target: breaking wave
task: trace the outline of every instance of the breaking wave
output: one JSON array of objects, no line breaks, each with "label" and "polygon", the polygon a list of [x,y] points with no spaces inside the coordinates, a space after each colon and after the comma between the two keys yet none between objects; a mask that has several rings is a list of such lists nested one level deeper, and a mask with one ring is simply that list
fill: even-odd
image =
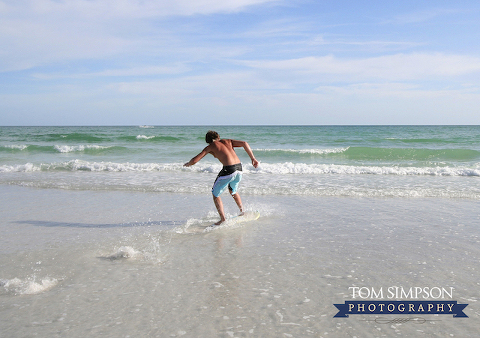
[{"label": "breaking wave", "polygon": [[[396,166],[363,166],[328,164],[314,164],[286,162],[282,163],[261,163],[258,168],[254,168],[249,164],[244,164],[243,169],[244,173],[251,174],[309,175],[339,174],[346,175],[399,175],[403,176],[408,175],[449,176],[480,176],[480,165],[473,167],[458,167],[438,166],[434,167]],[[4,165],[0,166],[0,172],[71,171],[114,172],[152,172],[165,171],[199,173],[216,173],[221,169],[221,165],[208,163],[199,163],[196,165],[188,168],[184,167],[182,163],[138,163],[94,162],[79,160],[71,160],[71,161],[43,164],[38,164],[28,163],[20,165]]]}]

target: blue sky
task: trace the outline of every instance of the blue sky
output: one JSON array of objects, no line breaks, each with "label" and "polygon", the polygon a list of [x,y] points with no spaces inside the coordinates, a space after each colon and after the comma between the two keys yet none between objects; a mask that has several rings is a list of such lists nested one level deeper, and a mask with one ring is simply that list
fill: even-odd
[{"label": "blue sky", "polygon": [[480,124],[480,3],[476,1],[413,1],[215,0],[0,0],[0,125],[114,125],[329,124]]}]

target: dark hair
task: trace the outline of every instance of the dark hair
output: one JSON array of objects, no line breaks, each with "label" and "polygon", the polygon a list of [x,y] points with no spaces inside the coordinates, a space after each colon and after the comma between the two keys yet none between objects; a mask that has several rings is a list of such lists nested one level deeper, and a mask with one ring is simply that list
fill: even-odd
[{"label": "dark hair", "polygon": [[211,143],[215,140],[220,138],[219,134],[217,132],[213,131],[209,130],[211,131],[208,131],[205,137],[206,142],[210,144]]}]

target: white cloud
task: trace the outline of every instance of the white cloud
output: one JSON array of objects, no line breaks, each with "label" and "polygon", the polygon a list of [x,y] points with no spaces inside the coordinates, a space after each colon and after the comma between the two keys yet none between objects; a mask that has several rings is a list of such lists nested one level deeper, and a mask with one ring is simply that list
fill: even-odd
[{"label": "white cloud", "polygon": [[207,97],[227,95],[228,96],[235,96],[237,92],[247,91],[249,92],[257,90],[262,87],[263,82],[254,76],[253,72],[228,72],[224,73],[212,74],[193,76],[187,76],[173,79],[121,82],[110,86],[112,89],[117,90],[123,94],[144,95],[164,95],[165,98],[173,97],[172,92],[182,96],[178,100],[185,100],[191,97]]},{"label": "white cloud", "polygon": [[278,110],[292,102],[301,106],[302,98],[314,98],[309,100],[336,103],[347,102],[351,100],[422,100],[427,101],[431,100],[433,105],[437,99],[448,98],[463,98],[471,101],[480,99],[480,85],[472,85],[463,87],[439,89],[435,88],[428,88],[414,82],[365,82],[341,84],[331,83],[318,86],[308,91],[297,91],[294,84],[281,81],[276,82],[263,77],[255,72],[232,72],[152,80],[113,83],[109,85],[108,90],[132,97],[146,97],[164,102],[173,102],[180,103],[195,100],[208,100],[221,98],[224,106],[230,101],[230,108],[255,101],[257,105],[266,108],[275,106]]},{"label": "white cloud", "polygon": [[[19,107],[35,113],[29,121],[42,124],[48,118],[52,124],[82,123],[85,111],[95,111],[94,116],[90,116],[88,123],[107,124],[139,124],[143,122],[154,124],[214,124],[249,123],[270,124],[274,123],[299,124],[369,124],[452,123],[463,124],[480,123],[479,105],[480,85],[450,90],[427,89],[413,83],[380,83],[372,82],[322,85],[309,92],[296,91],[283,82],[272,82],[260,77],[257,72],[244,72],[232,72],[141,81],[102,83],[68,86],[48,87],[42,93],[14,95],[0,95],[1,104],[15,112]],[[64,115],[67,110],[71,116],[70,123]]]},{"label": "white cloud", "polygon": [[426,80],[439,77],[451,77],[480,72],[480,58],[471,56],[457,55],[448,55],[440,53],[413,53],[411,54],[399,54],[357,59],[349,58],[338,58],[332,55],[321,57],[306,57],[297,59],[265,61],[248,61],[242,62],[248,66],[263,71],[282,72],[298,79],[299,75],[304,80],[309,78],[313,81],[319,81],[318,75],[328,76],[330,82],[336,76],[338,81],[366,81],[372,79],[394,81],[417,80]]},{"label": "white cloud", "polygon": [[34,16],[46,16],[66,14],[73,15],[79,17],[98,17],[103,18],[120,17],[140,18],[177,15],[212,14],[222,12],[236,12],[251,6],[274,2],[279,2],[279,0],[68,0],[64,1],[46,0],[25,0],[13,1],[4,0],[0,2],[0,14],[13,13],[19,10],[27,15]]},{"label": "white cloud", "polygon": [[170,65],[156,66],[150,66],[126,68],[112,69],[96,72],[74,74],[70,73],[69,74],[57,73],[34,73],[32,76],[37,79],[49,80],[62,78],[79,79],[106,77],[138,77],[147,76],[170,75],[182,74],[192,69],[183,63],[175,63]]},{"label": "white cloud", "polygon": [[20,1],[10,6],[0,14],[0,44],[4,48],[0,56],[0,71],[9,71],[20,70],[54,62],[65,62],[73,59],[100,58],[112,55],[131,46],[131,42],[112,33],[108,28],[108,22],[104,22],[87,17],[70,10],[62,11],[62,3],[41,0],[37,2],[29,2]]},{"label": "white cloud", "polygon": [[0,52],[0,71],[10,71],[21,70],[56,62],[84,59],[104,59],[123,54],[130,54],[140,51],[144,53],[152,52],[156,49],[166,49],[172,36],[172,29],[166,28],[154,24],[151,20],[164,19],[169,16],[187,16],[197,14],[208,14],[240,11],[250,6],[277,1],[273,0],[106,0],[70,0],[64,1],[42,0],[22,0],[16,1],[0,0],[0,44],[3,48]]}]

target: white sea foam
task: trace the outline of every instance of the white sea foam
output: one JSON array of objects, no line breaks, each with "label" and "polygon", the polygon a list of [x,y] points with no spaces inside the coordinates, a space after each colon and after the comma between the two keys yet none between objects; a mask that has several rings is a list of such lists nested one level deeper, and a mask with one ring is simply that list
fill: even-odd
[{"label": "white sea foam", "polygon": [[31,172],[38,171],[42,170],[41,166],[35,165],[31,163],[25,163],[27,164],[13,165],[4,165],[0,166],[0,172],[5,172],[3,173],[12,172]]},{"label": "white sea foam", "polygon": [[403,176],[408,175],[448,176],[480,176],[480,167],[472,168],[460,167],[456,168],[450,167],[411,167],[389,166],[358,166],[344,165],[322,164],[311,164],[286,162],[284,163],[277,163],[273,164],[263,163],[259,166],[258,170],[251,170],[251,172],[259,173],[280,174],[306,174],[310,175],[329,174],[361,175],[365,174],[378,175],[399,175]]},{"label": "white sea foam", "polygon": [[123,172],[140,171],[138,172],[145,171],[147,172],[152,171],[164,171],[181,170],[183,165],[179,163],[169,163],[165,164],[155,163],[133,163],[97,162],[92,162],[77,160],[73,160],[66,163],[65,167],[72,169],[70,170],[92,171],[96,172],[100,171]]},{"label": "white sea foam", "polygon": [[24,150],[29,147],[26,145],[5,145],[2,147],[9,149]]},{"label": "white sea foam", "polygon": [[133,247],[129,246],[123,246],[119,248],[118,248],[115,252],[106,256],[106,258],[114,260],[117,259],[121,259],[136,258],[143,257],[143,254],[139,251],[135,250]]},{"label": "white sea foam", "polygon": [[158,163],[133,163],[125,162],[127,163],[104,162],[92,162],[80,160],[77,159],[65,162],[47,163],[37,164],[29,163],[18,165],[6,165],[0,166],[0,172],[23,172],[46,171],[66,170],[71,171],[90,171],[94,172],[105,171],[115,172],[138,171],[161,171],[182,170],[183,164],[179,163],[168,163],[164,164]]},{"label": "white sea foam", "polygon": [[153,238],[148,237],[146,243],[139,243],[136,239],[135,246],[140,245],[142,248],[138,250],[132,246],[126,245],[120,247],[116,249],[112,252],[100,257],[111,260],[136,260],[147,261],[155,263],[163,263],[166,259],[167,255],[163,251],[161,248],[161,239],[156,236]]},{"label": "white sea foam", "polygon": [[350,148],[348,147],[344,147],[342,148],[338,148],[316,149],[282,149],[278,148],[268,149],[254,149],[254,151],[273,152],[285,152],[289,153],[306,154],[321,154],[340,153],[344,152]]},{"label": "white sea foam", "polygon": [[382,188],[370,186],[365,187],[361,186],[357,187],[353,186],[311,186],[304,184],[300,184],[297,186],[275,186],[253,187],[249,188],[248,195],[266,195],[287,196],[291,195],[304,196],[323,196],[346,197],[380,197],[403,198],[451,198],[480,200],[480,191],[477,189],[451,189],[424,187],[415,187],[411,188],[395,187]]},{"label": "white sea foam", "polygon": [[137,135],[136,138],[138,140],[146,140],[155,138],[155,136],[138,135]]},{"label": "white sea foam", "polygon": [[19,278],[15,278],[8,280],[0,280],[0,285],[8,292],[12,292],[18,295],[31,295],[41,293],[48,290],[58,284],[58,280],[47,276],[39,281],[37,280],[36,276],[33,276],[23,280]]},{"label": "white sea foam", "polygon": [[199,232],[203,231],[203,227],[199,231],[198,227],[201,226],[212,224],[217,221],[218,221],[218,215],[217,213],[213,211],[209,211],[207,215],[201,219],[191,218],[187,220],[184,224],[174,228],[172,231],[176,233],[184,233]]},{"label": "white sea foam", "polygon": [[61,153],[79,152],[83,152],[87,149],[106,149],[110,147],[108,147],[96,145],[78,145],[74,146],[62,145],[56,145],[55,144],[54,149]]},{"label": "white sea foam", "polygon": [[[243,172],[247,174],[266,174],[289,175],[321,175],[328,174],[351,175],[368,175],[427,176],[480,176],[480,164],[473,168],[465,167],[425,167],[377,166],[361,166],[326,164],[312,164],[286,162],[282,163],[260,163],[259,167],[255,168],[250,164],[243,165]],[[52,163],[48,164],[36,164],[28,163],[20,165],[6,165],[0,166],[0,172],[19,172],[52,171],[64,170],[71,171],[114,172],[147,172],[166,171],[200,173],[217,173],[221,168],[221,164],[201,163],[194,166],[186,168],[182,163],[141,163],[91,162],[77,159],[65,162]]]}]

